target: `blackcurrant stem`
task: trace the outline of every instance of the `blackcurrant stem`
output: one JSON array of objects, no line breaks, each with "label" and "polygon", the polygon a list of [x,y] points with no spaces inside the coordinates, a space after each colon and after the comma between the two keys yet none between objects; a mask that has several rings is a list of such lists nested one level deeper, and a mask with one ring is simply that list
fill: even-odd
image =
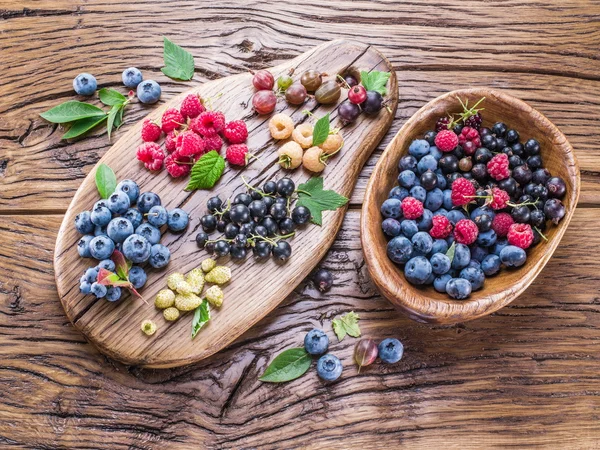
[{"label": "blackcurrant stem", "polygon": [[306,109],[305,109],[301,112],[304,114],[310,116],[314,116],[314,115],[310,110]]},{"label": "blackcurrant stem", "polygon": [[548,241],[548,239],[542,232],[538,227],[534,227],[534,228],[542,238],[546,241]]},{"label": "blackcurrant stem", "polygon": [[225,209],[220,211],[216,211],[212,214],[217,215],[220,217],[228,211],[229,211],[231,206],[231,202],[230,199],[227,199],[227,205]]},{"label": "blackcurrant stem", "polygon": [[310,197],[312,197],[312,194],[304,190],[298,189],[296,189],[295,192],[300,193],[302,193],[309,196]]},{"label": "blackcurrant stem", "polygon": [[248,184],[248,183],[242,175],[241,177],[244,184],[249,190],[257,192],[263,196],[264,198],[265,196],[275,198],[275,196],[270,194],[268,194],[263,191]]},{"label": "blackcurrant stem", "polygon": [[351,89],[351,87],[346,81],[340,74],[337,74],[337,78],[341,81],[345,88],[349,90]]}]

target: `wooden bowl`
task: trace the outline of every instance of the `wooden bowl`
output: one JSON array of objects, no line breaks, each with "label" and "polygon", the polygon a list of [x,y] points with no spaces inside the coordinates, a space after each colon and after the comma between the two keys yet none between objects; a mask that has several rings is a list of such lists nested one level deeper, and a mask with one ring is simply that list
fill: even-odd
[{"label": "wooden bowl", "polygon": [[[416,321],[436,323],[456,323],[475,319],[491,313],[510,303],[530,285],[551,257],[559,243],[574,213],[579,194],[580,184],[579,168],[573,149],[563,134],[543,115],[524,102],[500,91],[481,88],[452,91],[431,101],[410,118],[387,147],[377,164],[367,186],[361,217],[361,240],[366,262],[372,279],[383,295],[399,309],[405,312]],[[486,277],[483,289],[473,292],[467,300],[453,300],[446,295],[435,291],[432,286],[423,287],[411,285],[405,278],[402,269],[389,260],[386,254],[387,240],[381,229],[382,217],[380,213],[380,207],[391,189],[397,184],[398,162],[401,156],[405,154],[411,141],[416,138],[422,138],[425,132],[433,128],[438,117],[462,110],[458,97],[474,105],[482,96],[486,98],[483,104],[484,126],[490,126],[499,120],[518,130],[523,142],[532,137],[540,142],[544,164],[553,175],[563,177],[567,186],[567,192],[563,201],[567,212],[558,226],[550,226],[547,231],[548,242],[542,242],[528,251],[527,260],[524,266],[511,270],[504,268],[495,277]]]}]

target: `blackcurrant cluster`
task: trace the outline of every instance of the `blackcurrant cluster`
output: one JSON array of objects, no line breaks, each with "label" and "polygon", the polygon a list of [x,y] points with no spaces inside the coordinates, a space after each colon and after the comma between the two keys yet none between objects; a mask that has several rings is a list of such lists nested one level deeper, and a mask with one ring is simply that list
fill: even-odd
[{"label": "blackcurrant cluster", "polygon": [[[311,218],[310,210],[303,206],[291,207],[295,201],[295,183],[289,178],[285,177],[277,181],[268,181],[260,189],[247,185],[248,191],[238,194],[231,200],[223,201],[217,196],[209,198],[207,202],[208,213],[201,218],[202,231],[197,234],[196,241],[198,246],[219,257],[229,256],[236,261],[245,259],[250,248],[256,259],[264,259],[271,255],[279,261],[286,261],[291,256],[292,248],[285,239],[293,236],[297,228],[307,224]],[[216,231],[222,234],[218,239],[210,239],[209,235]]]}]

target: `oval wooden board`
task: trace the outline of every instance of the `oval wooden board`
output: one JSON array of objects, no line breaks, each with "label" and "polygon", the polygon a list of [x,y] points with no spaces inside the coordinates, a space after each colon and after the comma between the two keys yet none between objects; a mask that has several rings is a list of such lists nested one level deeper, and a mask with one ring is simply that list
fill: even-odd
[{"label": "oval wooden board", "polygon": [[[183,234],[163,233],[162,243],[168,246],[172,254],[171,263],[161,271],[148,268],[148,280],[141,293],[150,305],[128,295],[116,303],[79,294],[78,281],[85,268],[93,264],[92,260],[79,258],[76,247],[79,237],[73,226],[75,214],[83,210],[89,210],[99,197],[94,182],[95,169],[90,172],[73,198],[60,229],[56,244],[54,262],[58,292],[67,315],[71,321],[88,339],[107,355],[128,364],[150,367],[175,367],[199,361],[226,347],[278,305],[313,269],[331,245],[341,225],[346,208],[324,213],[322,227],[312,225],[300,230],[292,240],[293,254],[289,261],[282,265],[274,261],[256,262],[251,255],[241,264],[223,258],[218,262],[232,267],[233,279],[224,289],[225,301],[221,310],[213,310],[211,322],[191,341],[192,314],[187,314],[174,323],[167,323],[153,305],[155,294],[166,286],[166,277],[173,272],[188,272],[208,256],[205,250],[199,250],[194,241],[200,217],[206,213],[206,200],[217,193],[223,200],[244,190],[242,176],[253,185],[259,185],[268,180],[289,176],[299,184],[310,178],[311,174],[301,169],[291,172],[284,171],[277,163],[276,144],[270,137],[267,124],[270,116],[258,116],[252,111],[251,100],[254,90],[249,72],[209,82],[174,98],[156,108],[148,117],[159,120],[165,109],[179,106],[185,95],[195,92],[206,98],[221,95],[212,105],[224,112],[228,120],[245,119],[249,130],[248,146],[260,159],[251,161],[244,170],[238,170],[227,165],[223,177],[211,191],[184,192],[187,180],[174,180],[164,171],[157,175],[149,172],[135,159],[135,151],[140,142],[141,120],[109,150],[100,161],[112,167],[119,180],[135,179],[143,192],[150,191],[160,194],[163,205],[168,208],[183,207],[190,215],[190,225]],[[296,80],[306,69],[317,69],[333,77],[351,67],[361,70],[390,71],[392,75],[388,84],[389,112],[383,108],[375,118],[362,114],[355,123],[342,129],[345,145],[339,155],[331,159],[323,173],[325,189],[332,189],[346,196],[350,196],[362,166],[391,125],[398,102],[398,90],[395,72],[385,57],[367,44],[339,40],[325,43],[285,63],[270,69],[276,78],[294,68]],[[276,112],[287,112],[297,124],[308,119],[301,111],[307,108],[319,117],[330,111],[334,127],[339,125],[336,109],[345,98],[344,93],[337,105],[318,105],[313,98],[300,107],[293,107],[282,100],[278,102]],[[159,328],[154,336],[148,338],[140,330],[141,321],[152,318]]]}]

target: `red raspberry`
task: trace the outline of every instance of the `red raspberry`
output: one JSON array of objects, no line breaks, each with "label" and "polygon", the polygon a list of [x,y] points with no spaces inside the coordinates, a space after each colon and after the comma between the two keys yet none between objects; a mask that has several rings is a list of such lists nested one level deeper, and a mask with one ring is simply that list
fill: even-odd
[{"label": "red raspberry", "polygon": [[405,218],[411,220],[416,219],[422,216],[424,208],[422,202],[412,197],[407,197],[402,200],[401,205],[403,212]]},{"label": "red raspberry", "polygon": [[472,221],[468,219],[462,219],[456,223],[454,231],[454,235],[456,242],[467,245],[469,245],[475,242],[477,238],[479,231],[477,225]]},{"label": "red raspberry", "polygon": [[230,164],[241,166],[246,166],[250,155],[248,153],[248,147],[244,144],[234,144],[227,147],[226,154],[226,158]]},{"label": "red raspberry", "polygon": [[203,104],[199,95],[193,94],[188,94],[184,99],[181,105],[180,109],[181,115],[185,118],[194,118],[196,117],[206,110]]},{"label": "red raspberry", "polygon": [[139,146],[137,150],[136,155],[138,160],[144,163],[145,167],[150,170],[156,171],[162,168],[165,157],[164,153],[161,147],[155,143],[151,142],[149,143],[145,143]]},{"label": "red raspberry", "polygon": [[214,111],[205,111],[196,118],[192,120],[190,126],[193,131],[203,136],[204,137],[213,136],[221,131],[226,123],[222,113]]},{"label": "red raspberry", "polygon": [[510,227],[514,222],[510,214],[503,212],[495,215],[495,216],[492,222],[492,228],[495,232],[498,237],[503,237],[507,235]]},{"label": "red raspberry", "polygon": [[458,138],[455,133],[451,130],[445,129],[447,130],[441,130],[436,136],[434,141],[436,146],[440,151],[445,152],[449,152],[454,150],[458,144]]},{"label": "red raspberry", "polygon": [[462,130],[460,135],[458,135],[458,143],[462,146],[464,153],[468,156],[473,155],[477,149],[481,146],[481,142],[479,134],[477,129],[465,126]]},{"label": "red raspberry", "polygon": [[241,120],[236,120],[238,121],[233,121],[226,124],[223,130],[223,134],[226,139],[232,144],[240,144],[245,142],[248,136],[248,131],[245,122]]},{"label": "red raspberry", "polygon": [[194,156],[203,154],[205,149],[205,144],[202,138],[197,134],[190,130],[191,131],[185,131],[177,136],[176,145],[177,145],[176,150],[177,153],[182,156]]},{"label": "red raspberry", "polygon": [[180,128],[185,121],[185,120],[181,114],[177,109],[173,108],[169,108],[163,113],[162,120],[162,130],[166,133]]},{"label": "red raspberry", "polygon": [[165,166],[168,172],[172,177],[176,178],[184,176],[188,174],[191,170],[191,164],[184,164],[187,162],[191,162],[189,158],[183,157],[176,152],[174,152],[166,157],[165,162]]},{"label": "red raspberry", "polygon": [[217,133],[216,135],[207,137],[204,138],[205,150],[205,152],[212,151],[210,150],[215,150],[219,153],[223,145],[223,140]]},{"label": "red raspberry", "polygon": [[442,215],[435,215],[432,219],[432,227],[429,232],[432,237],[436,239],[443,239],[447,237],[451,234],[452,230],[452,225],[450,221],[446,217]]},{"label": "red raspberry", "polygon": [[515,246],[525,249],[529,247],[533,243],[534,237],[533,230],[529,224],[518,223],[514,223],[509,227],[508,236],[508,243]]},{"label": "red raspberry", "polygon": [[177,142],[177,136],[174,131],[170,131],[172,132],[167,133],[167,135],[164,142],[167,152],[171,153],[175,151],[177,145],[176,140]]},{"label": "red raspberry", "polygon": [[453,182],[452,187],[451,199],[454,206],[462,206],[467,204],[473,201],[473,197],[477,194],[474,185],[467,179],[462,177],[457,179]]},{"label": "red raspberry", "polygon": [[141,135],[143,142],[153,142],[157,141],[160,137],[162,133],[160,126],[156,123],[148,119],[145,119],[142,125]]},{"label": "red raspberry", "polygon": [[508,193],[500,188],[494,187],[492,190],[492,200],[488,203],[492,209],[497,210],[504,209],[507,205],[510,200],[510,197]]},{"label": "red raspberry", "polygon": [[489,175],[496,180],[502,180],[510,176],[508,156],[503,153],[501,153],[494,156],[487,164],[487,170]]}]

